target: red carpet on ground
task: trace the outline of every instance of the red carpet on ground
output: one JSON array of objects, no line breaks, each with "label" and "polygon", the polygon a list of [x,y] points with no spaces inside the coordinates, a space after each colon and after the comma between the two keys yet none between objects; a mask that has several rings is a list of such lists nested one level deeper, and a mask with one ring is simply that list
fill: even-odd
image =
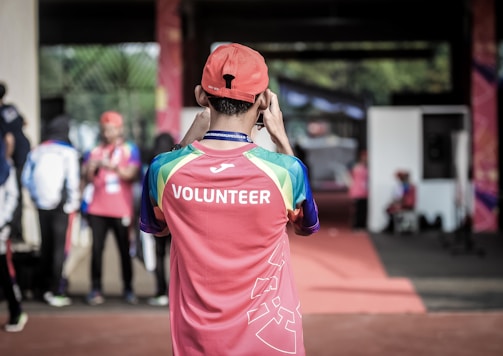
[{"label": "red carpet on ground", "polygon": [[407,278],[389,278],[367,233],[363,232],[354,232],[349,229],[348,217],[349,201],[344,194],[322,193],[317,198],[320,211],[321,229],[317,234],[309,237],[296,236],[290,228],[290,239],[294,272],[300,295],[303,314],[347,313],[425,313],[426,309],[416,292],[412,283]]}]

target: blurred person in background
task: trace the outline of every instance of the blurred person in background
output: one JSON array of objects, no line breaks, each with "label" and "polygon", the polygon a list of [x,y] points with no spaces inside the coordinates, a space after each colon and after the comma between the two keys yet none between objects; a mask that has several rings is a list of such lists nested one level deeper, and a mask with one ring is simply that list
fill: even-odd
[{"label": "blurred person in background", "polygon": [[[13,140],[7,139],[2,136],[0,140],[0,246],[0,286],[7,301],[9,316],[7,323],[4,326],[4,330],[8,332],[19,332],[23,330],[28,318],[27,313],[23,312],[21,291],[16,282],[15,271],[13,267],[12,254],[10,236],[10,225],[18,200],[19,191],[17,186],[15,169],[8,155],[13,149]],[[7,137],[11,134],[6,134]]]},{"label": "blurred person in background", "polygon": [[3,138],[7,133],[11,134],[14,142],[11,155],[14,166],[16,170],[16,180],[19,192],[18,200],[11,224],[11,236],[13,241],[20,242],[24,241],[22,222],[23,210],[23,204],[21,176],[23,167],[31,147],[30,142],[24,132],[24,127],[26,123],[25,119],[19,112],[15,105],[4,101],[4,98],[7,93],[7,85],[0,81],[0,134]]},{"label": "blurred person in background", "polygon": [[50,305],[56,307],[63,307],[71,304],[71,300],[67,295],[67,281],[63,273],[63,268],[70,244],[72,226],[76,214],[80,207],[80,178],[79,153],[72,145],[69,139],[69,116],[61,115],[49,121],[42,135],[42,142],[29,153],[22,174],[22,183],[27,189],[38,211],[41,238],[40,257],[40,268],[36,270],[38,284],[37,288],[43,293],[43,299]]},{"label": "blurred person in background", "polygon": [[[168,283],[169,277],[166,273],[166,259],[169,259],[169,252],[171,240],[171,234],[164,236],[156,236],[139,230],[140,237],[144,248],[149,248],[148,240],[153,241],[154,249],[154,261],[153,273],[155,277],[155,292],[154,296],[148,299],[147,303],[153,306],[167,306],[169,302],[168,295]],[[171,151],[175,144],[172,134],[165,132],[158,134],[155,138],[153,146],[146,158],[144,163],[145,171],[152,160],[161,153]],[[146,253],[143,253],[144,260],[147,258]],[[144,261],[145,265],[149,265],[148,261]]]},{"label": "blurred person in background", "polygon": [[392,193],[392,199],[386,208],[386,212],[388,216],[388,223],[383,232],[389,233],[393,232],[395,228],[394,215],[403,211],[411,211],[415,209],[416,199],[416,190],[415,185],[410,182],[410,172],[403,170],[399,170],[395,173],[396,183]]},{"label": "blurred person in background", "polygon": [[350,173],[351,177],[351,181],[349,189],[349,195],[353,202],[352,221],[352,228],[356,230],[361,229],[366,229],[367,227],[368,192],[368,165],[367,152],[364,150],[359,153],[358,160],[352,168]]},{"label": "blurred person in background", "polygon": [[100,117],[101,142],[90,151],[89,155],[83,165],[83,173],[87,183],[92,183],[93,193],[87,208],[87,217],[92,233],[91,282],[91,290],[86,298],[88,304],[93,306],[104,303],[102,279],[103,275],[103,255],[107,234],[109,230],[113,232],[119,252],[122,276],[124,301],[130,304],[137,304],[138,300],[134,292],[132,283],[133,279],[132,259],[130,255],[131,237],[133,233],[132,228],[137,226],[131,222],[134,217],[133,184],[139,179],[141,166],[140,152],[136,144],[124,139],[124,126],[122,114],[114,111],[106,111]]}]

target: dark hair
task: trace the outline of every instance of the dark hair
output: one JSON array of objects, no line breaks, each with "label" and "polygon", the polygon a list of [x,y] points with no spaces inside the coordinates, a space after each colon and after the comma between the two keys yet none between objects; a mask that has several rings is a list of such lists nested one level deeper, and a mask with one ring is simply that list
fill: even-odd
[{"label": "dark hair", "polygon": [[150,161],[156,156],[161,153],[169,151],[173,148],[174,144],[174,139],[170,133],[164,132],[160,133],[155,137],[153,146],[150,153],[149,161]]},{"label": "dark hair", "polygon": [[5,84],[1,82],[0,83],[0,100],[3,99],[3,98],[6,93],[7,89]]},{"label": "dark hair", "polygon": [[226,115],[238,115],[246,112],[252,107],[253,103],[251,103],[239,100],[228,98],[213,96],[207,93],[208,98],[211,104],[215,109],[216,111]]},{"label": "dark hair", "polygon": [[66,142],[70,143],[69,137],[70,123],[70,117],[64,114],[57,116],[48,122],[43,128],[41,137],[42,141],[49,140],[57,140]]}]

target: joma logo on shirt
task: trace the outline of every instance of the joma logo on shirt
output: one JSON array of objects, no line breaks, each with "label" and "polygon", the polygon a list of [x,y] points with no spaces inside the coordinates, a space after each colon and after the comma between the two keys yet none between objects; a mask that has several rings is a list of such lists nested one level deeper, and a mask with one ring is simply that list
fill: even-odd
[{"label": "joma logo on shirt", "polygon": [[270,204],[270,200],[271,192],[268,190],[251,190],[225,189],[203,188],[194,188],[186,186],[179,186],[172,184],[173,192],[175,199],[182,199],[188,201],[221,204],[239,204],[244,205],[249,204],[253,205],[258,204]]},{"label": "joma logo on shirt", "polygon": [[235,167],[235,165],[233,164],[222,163],[221,165],[220,163],[220,167],[210,167],[210,171],[213,173],[217,173],[221,172],[226,169],[229,168]]}]

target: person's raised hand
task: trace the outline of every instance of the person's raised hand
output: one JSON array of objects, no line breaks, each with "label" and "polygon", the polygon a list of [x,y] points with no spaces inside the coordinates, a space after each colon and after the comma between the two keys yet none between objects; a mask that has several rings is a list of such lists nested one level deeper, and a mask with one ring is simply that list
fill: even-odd
[{"label": "person's raised hand", "polygon": [[183,138],[180,143],[182,146],[186,146],[192,143],[192,142],[201,140],[206,132],[208,131],[210,124],[210,110],[207,106],[203,111],[197,113],[189,129]]},{"label": "person's raised hand", "polygon": [[[263,113],[264,126],[267,129],[272,141],[277,147],[278,152],[290,155],[294,155],[293,150],[289,142],[288,136],[287,136],[283,119],[283,116],[279,106],[277,95],[268,88],[265,93],[267,99],[270,104],[268,109],[264,110]],[[259,131],[262,127],[258,127]]]}]

